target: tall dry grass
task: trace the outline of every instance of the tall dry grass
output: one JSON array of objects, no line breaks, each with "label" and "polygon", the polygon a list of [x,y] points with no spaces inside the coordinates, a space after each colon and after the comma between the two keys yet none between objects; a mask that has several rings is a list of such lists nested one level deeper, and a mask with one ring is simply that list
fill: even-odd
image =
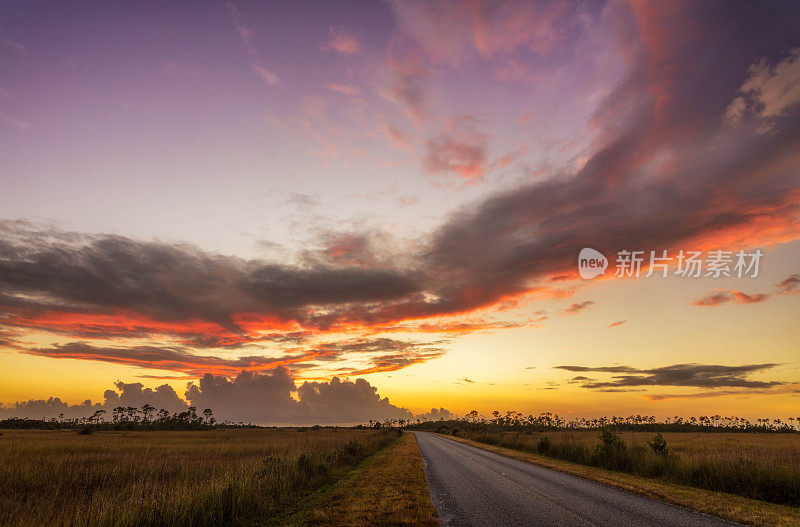
[{"label": "tall dry grass", "polygon": [[304,430],[270,429],[225,429],[203,432],[96,432],[91,435],[79,435],[74,431],[4,431],[0,439],[0,525],[41,526],[100,526],[161,525],[166,526],[249,525],[282,513],[308,493],[334,480],[352,466],[397,438],[397,430],[360,430],[338,429]]},{"label": "tall dry grass", "polygon": [[529,434],[511,432],[497,433],[477,432],[458,435],[489,444],[536,453],[567,461],[610,469],[695,487],[725,492],[770,502],[796,506],[800,505],[800,434],[699,433],[663,432],[668,450],[666,454],[657,454],[646,442],[653,439],[653,432],[617,432],[620,442],[603,445],[597,431],[554,431]]}]

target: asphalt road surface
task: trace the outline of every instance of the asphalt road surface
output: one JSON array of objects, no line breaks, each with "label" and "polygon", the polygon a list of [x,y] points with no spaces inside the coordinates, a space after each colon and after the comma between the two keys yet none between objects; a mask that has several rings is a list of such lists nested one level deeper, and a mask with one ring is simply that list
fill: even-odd
[{"label": "asphalt road surface", "polygon": [[543,467],[490,452],[429,433],[415,432],[424,463],[425,471],[433,502],[443,526],[489,526],[494,527],[517,526],[546,527],[569,526],[648,527],[652,526],[701,527],[733,526],[738,524],[719,519]]}]

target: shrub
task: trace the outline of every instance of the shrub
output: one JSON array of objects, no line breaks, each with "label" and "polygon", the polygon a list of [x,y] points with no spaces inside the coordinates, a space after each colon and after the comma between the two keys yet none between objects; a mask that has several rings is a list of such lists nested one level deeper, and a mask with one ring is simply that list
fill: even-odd
[{"label": "shrub", "polygon": [[542,436],[537,442],[536,447],[537,453],[544,454],[549,451],[551,445],[550,440],[548,436]]},{"label": "shrub", "polygon": [[93,428],[90,426],[85,426],[79,430],[78,433],[80,435],[91,435],[93,432]]},{"label": "shrub", "polygon": [[654,452],[659,455],[667,455],[668,451],[667,445],[666,441],[661,433],[657,433],[652,440],[646,442]]}]

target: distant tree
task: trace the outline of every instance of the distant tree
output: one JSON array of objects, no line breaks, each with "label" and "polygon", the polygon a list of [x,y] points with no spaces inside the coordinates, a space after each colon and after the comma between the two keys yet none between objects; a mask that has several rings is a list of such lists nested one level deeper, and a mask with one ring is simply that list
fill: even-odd
[{"label": "distant tree", "polygon": [[144,417],[145,418],[143,418],[145,422],[149,422],[150,421],[150,417],[153,412],[156,408],[152,406],[151,405],[146,403],[141,408],[142,413]]}]

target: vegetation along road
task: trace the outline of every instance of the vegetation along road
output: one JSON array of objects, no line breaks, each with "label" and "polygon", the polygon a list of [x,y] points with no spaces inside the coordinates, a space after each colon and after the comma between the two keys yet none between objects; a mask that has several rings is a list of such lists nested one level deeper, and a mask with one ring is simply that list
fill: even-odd
[{"label": "vegetation along road", "polygon": [[424,463],[425,470],[433,501],[443,526],[573,526],[646,527],[650,526],[703,527],[732,526],[737,524],[650,499],[543,467],[497,454],[429,433],[415,432]]}]

